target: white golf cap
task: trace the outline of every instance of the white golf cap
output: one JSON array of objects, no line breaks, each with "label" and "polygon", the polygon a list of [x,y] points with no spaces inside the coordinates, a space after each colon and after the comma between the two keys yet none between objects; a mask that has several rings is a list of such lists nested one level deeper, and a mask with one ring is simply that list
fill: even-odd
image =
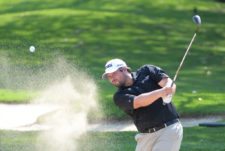
[{"label": "white golf cap", "polygon": [[123,60],[119,59],[116,58],[116,59],[109,60],[105,65],[105,73],[103,73],[102,78],[102,79],[106,79],[106,75],[109,73],[113,73],[114,72],[120,68],[123,67],[127,67],[127,65]]}]

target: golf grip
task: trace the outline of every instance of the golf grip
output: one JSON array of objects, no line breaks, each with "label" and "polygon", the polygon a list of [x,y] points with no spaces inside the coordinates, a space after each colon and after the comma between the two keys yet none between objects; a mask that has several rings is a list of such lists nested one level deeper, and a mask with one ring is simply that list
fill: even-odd
[{"label": "golf grip", "polygon": [[171,88],[173,86],[174,82],[175,82],[179,72],[182,66],[185,59],[192,44],[196,36],[196,31],[195,34],[194,34],[190,43],[185,53],[179,66],[176,72],[172,82],[171,84]]}]

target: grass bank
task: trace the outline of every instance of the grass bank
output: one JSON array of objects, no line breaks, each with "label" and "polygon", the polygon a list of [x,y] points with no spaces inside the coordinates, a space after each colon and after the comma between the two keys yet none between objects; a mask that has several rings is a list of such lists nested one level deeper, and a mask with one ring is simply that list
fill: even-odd
[{"label": "grass bank", "polygon": [[[92,132],[84,135],[77,140],[78,147],[77,151],[93,151],[97,150],[118,151],[130,151],[135,149],[135,143],[134,138],[135,132]],[[215,150],[220,151],[224,151],[225,147],[224,146],[225,137],[224,137],[223,133],[225,129],[223,128],[209,128],[196,127],[192,128],[184,128],[184,137],[181,148],[181,151],[213,151]],[[4,131],[0,131],[0,146],[1,150],[8,151],[31,151],[29,150],[36,151],[36,147],[41,144],[37,142],[38,132],[26,132]]]},{"label": "grass bank", "polygon": [[[21,103],[27,102],[30,98],[29,92],[12,94],[6,91],[17,90],[24,91],[24,83],[28,82],[29,87],[34,87],[45,77],[51,81],[43,81],[49,83],[65,74],[61,70],[51,78],[50,73],[41,75],[33,79],[29,78],[38,73],[47,71],[42,69],[57,63],[57,58],[64,58],[67,62],[73,66],[78,66],[83,69],[96,80],[96,82],[99,87],[100,103],[106,116],[112,118],[124,118],[124,114],[114,106],[112,99],[112,95],[115,90],[105,81],[101,81],[101,75],[104,69],[104,65],[107,60],[116,57],[126,60],[130,67],[134,70],[140,66],[147,63],[157,65],[165,69],[172,78],[174,74],[187,46],[193,35],[195,27],[191,19],[195,10],[202,18],[202,26],[199,34],[194,43],[177,80],[177,93],[174,99],[179,111],[183,115],[193,115],[224,114],[225,100],[224,74],[225,58],[225,45],[224,41],[225,35],[224,31],[225,27],[225,4],[212,0],[197,1],[193,0],[180,0],[178,3],[176,0],[151,2],[147,0],[132,0],[124,1],[116,0],[112,1],[98,0],[89,1],[71,0],[58,1],[48,0],[44,1],[40,0],[33,0],[29,1],[25,0],[9,1],[4,0],[0,2],[0,61],[1,65],[0,84],[1,91],[0,102]],[[36,48],[36,53],[30,53],[28,49],[33,44]]]}]

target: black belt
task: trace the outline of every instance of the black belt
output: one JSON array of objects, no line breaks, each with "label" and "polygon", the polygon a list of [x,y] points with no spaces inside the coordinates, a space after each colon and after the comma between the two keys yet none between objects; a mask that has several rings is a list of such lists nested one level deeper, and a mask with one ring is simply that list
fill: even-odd
[{"label": "black belt", "polygon": [[169,121],[163,124],[153,128],[146,129],[143,133],[152,133],[164,128],[176,123],[179,122],[179,119],[175,119],[170,121]]}]

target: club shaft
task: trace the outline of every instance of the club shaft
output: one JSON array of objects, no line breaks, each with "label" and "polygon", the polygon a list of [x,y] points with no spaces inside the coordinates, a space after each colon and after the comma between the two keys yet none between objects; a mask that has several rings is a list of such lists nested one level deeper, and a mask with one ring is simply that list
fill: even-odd
[{"label": "club shaft", "polygon": [[196,36],[196,33],[195,33],[192,38],[191,42],[190,42],[188,47],[181,61],[177,70],[173,79],[173,81],[171,85],[171,88],[173,86],[174,82],[175,82],[181,68],[187,55],[192,44]]}]

